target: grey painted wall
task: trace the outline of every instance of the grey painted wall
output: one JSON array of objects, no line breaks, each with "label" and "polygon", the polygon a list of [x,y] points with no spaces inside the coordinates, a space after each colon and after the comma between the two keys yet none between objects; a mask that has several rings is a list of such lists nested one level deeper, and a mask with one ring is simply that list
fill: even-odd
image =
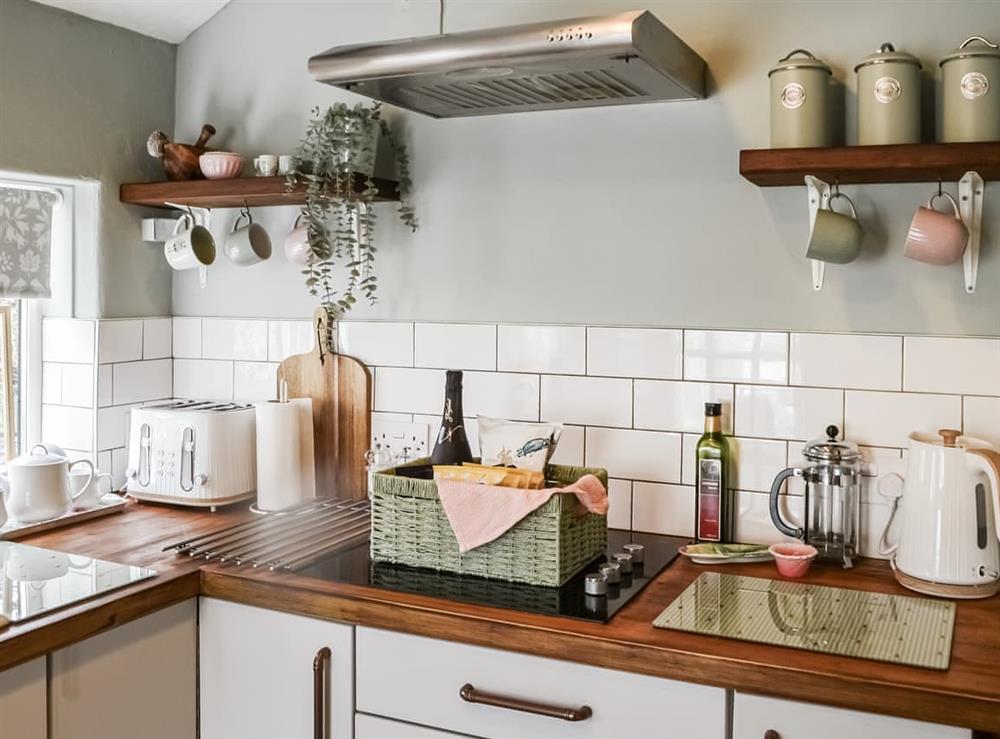
[{"label": "grey painted wall", "polygon": [[[379,213],[382,302],[357,312],[358,317],[845,330],[977,334],[1000,334],[1000,184],[987,187],[986,245],[976,295],[964,295],[960,266],[940,269],[902,259],[901,248],[912,213],[937,184],[844,187],[857,204],[867,232],[864,256],[851,266],[830,268],[824,292],[814,294],[803,254],[808,226],[804,188],[758,189],[738,176],[738,151],[768,145],[767,69],[790,49],[805,46],[829,62],[846,86],[846,121],[854,120],[853,63],[888,40],[922,58],[931,92],[939,58],[971,33],[1000,37],[1000,14],[995,1],[900,2],[600,2],[447,0],[446,32],[647,6],[703,56],[710,66],[713,92],[708,101],[436,121],[407,112],[395,115],[411,144],[421,231],[412,236],[396,223],[387,205]],[[248,154],[291,151],[301,135],[309,108],[356,97],[311,81],[304,66],[309,55],[338,44],[436,33],[437,2],[252,2],[236,0],[178,48],[176,135],[191,138],[205,120],[217,125],[223,146]],[[279,252],[269,263],[240,270],[220,259],[202,290],[194,273],[174,278],[174,312],[180,315],[307,316],[313,307],[298,274]],[[295,214],[291,208],[256,211],[279,245]],[[218,214],[214,220],[221,239],[235,213]],[[928,106],[927,137],[932,138],[933,106]]]},{"label": "grey painted wall", "polygon": [[110,317],[170,314],[170,272],[159,249],[140,240],[140,211],[118,203],[119,183],[161,177],[158,163],[145,154],[145,139],[153,129],[171,130],[173,121],[176,47],[148,37],[25,0],[1,0],[0,5],[0,168],[51,176],[97,180],[101,183],[96,238],[78,239],[75,257],[75,315],[82,317]]}]

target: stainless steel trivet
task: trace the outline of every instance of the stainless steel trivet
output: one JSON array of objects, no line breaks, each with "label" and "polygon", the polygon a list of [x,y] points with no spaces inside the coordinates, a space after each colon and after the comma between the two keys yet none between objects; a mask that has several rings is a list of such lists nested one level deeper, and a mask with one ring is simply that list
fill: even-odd
[{"label": "stainless steel trivet", "polygon": [[276,570],[295,570],[305,567],[326,556],[368,540],[370,533],[370,504],[368,500],[358,501],[323,498],[289,508],[269,513],[249,521],[167,546],[162,551],[176,550],[178,554],[224,563]]},{"label": "stainless steel trivet", "polygon": [[949,666],[956,604],[950,601],[876,593],[710,572],[703,573],[682,592],[652,623],[658,627],[842,655],[943,670]]}]

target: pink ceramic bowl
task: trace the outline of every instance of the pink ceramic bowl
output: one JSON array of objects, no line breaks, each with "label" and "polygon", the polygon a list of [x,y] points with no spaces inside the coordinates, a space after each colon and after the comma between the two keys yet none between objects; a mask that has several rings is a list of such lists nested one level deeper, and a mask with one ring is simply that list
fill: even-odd
[{"label": "pink ceramic bowl", "polygon": [[811,562],[819,554],[814,546],[798,543],[783,543],[771,545],[768,550],[774,558],[779,574],[784,577],[791,578],[797,578],[802,577],[808,572]]},{"label": "pink ceramic bowl", "polygon": [[208,179],[230,179],[238,177],[243,170],[244,160],[242,156],[231,152],[208,152],[199,156],[199,166],[204,176]]}]

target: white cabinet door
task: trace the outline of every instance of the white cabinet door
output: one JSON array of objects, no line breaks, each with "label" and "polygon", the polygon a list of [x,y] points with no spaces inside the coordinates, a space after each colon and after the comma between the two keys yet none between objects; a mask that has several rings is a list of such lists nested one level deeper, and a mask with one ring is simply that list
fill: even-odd
[{"label": "white cabinet door", "polygon": [[[314,739],[314,666],[327,672],[322,677],[324,688],[320,701],[327,723],[324,739],[350,739],[353,734],[353,627],[325,620],[289,614],[203,597],[200,606],[200,695],[201,739]],[[329,659],[324,660],[320,652],[330,649]]]},{"label": "white cabinet door", "polygon": [[47,739],[47,702],[46,659],[44,656],[0,672],[0,739]]},{"label": "white cabinet door", "polygon": [[52,653],[50,657],[50,739],[195,739],[197,726],[196,709],[197,640],[196,601],[190,599]]},{"label": "white cabinet door", "polygon": [[355,717],[355,739],[474,739],[467,736],[416,725],[359,713]]},{"label": "white cabinet door", "polygon": [[733,739],[763,739],[769,730],[777,733],[777,739],[970,739],[971,731],[966,729],[810,704],[736,693],[734,700]]},{"label": "white cabinet door", "polygon": [[[367,628],[357,627],[357,711],[468,735],[496,738],[605,739],[616,737],[663,739],[724,739],[726,732],[726,690],[556,660]],[[570,709],[577,720],[531,712],[524,702],[555,710]],[[465,700],[459,692],[468,683],[485,703]]]}]

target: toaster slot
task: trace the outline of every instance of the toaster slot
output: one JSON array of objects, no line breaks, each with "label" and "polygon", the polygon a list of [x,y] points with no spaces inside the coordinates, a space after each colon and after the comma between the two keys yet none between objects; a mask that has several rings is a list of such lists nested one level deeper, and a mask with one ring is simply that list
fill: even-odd
[{"label": "toaster slot", "polygon": [[151,475],[151,465],[152,451],[151,432],[149,424],[141,424],[139,439],[139,458],[137,480],[140,485],[144,487],[150,485]]},{"label": "toaster slot", "polygon": [[195,454],[195,437],[194,430],[190,427],[184,427],[182,435],[180,479],[179,482],[181,489],[185,492],[192,492],[194,485],[194,471],[193,473]]}]

